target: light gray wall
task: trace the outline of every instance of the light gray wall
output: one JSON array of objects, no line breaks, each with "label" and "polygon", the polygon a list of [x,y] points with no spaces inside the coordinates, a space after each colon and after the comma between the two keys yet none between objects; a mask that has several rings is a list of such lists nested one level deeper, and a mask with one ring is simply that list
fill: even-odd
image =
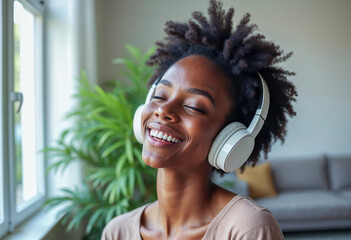
[{"label": "light gray wall", "polygon": [[[46,41],[45,40],[47,50],[46,57],[46,106],[46,137],[48,146],[55,146],[55,142],[63,130],[70,126],[72,122],[64,119],[64,115],[76,104],[72,96],[75,92],[76,80],[79,77],[80,69],[87,66],[82,63],[81,59],[82,57],[80,41],[78,36],[82,33],[79,22],[77,10],[80,7],[79,0],[74,1],[66,0],[51,0],[47,2]],[[82,180],[81,171],[82,166],[78,163],[74,163],[63,172],[57,174],[52,171],[47,174],[47,193],[50,197],[58,194],[61,188],[80,184]],[[48,165],[55,161],[55,159],[49,159]],[[91,76],[95,72],[89,72]]]},{"label": "light gray wall", "polygon": [[[283,65],[288,69],[298,74],[290,79],[296,84],[299,95],[295,108],[297,112],[297,116],[289,122],[287,138],[283,147],[278,143],[273,146],[270,157],[310,155],[325,153],[338,154],[351,154],[351,148],[351,128],[349,124],[351,117],[350,107],[351,99],[351,82],[349,71],[351,64],[351,29],[349,25],[351,21],[351,1],[345,0],[301,0],[289,1],[267,0],[263,1],[255,0],[224,0],[224,5],[226,9],[231,6],[235,7],[235,26],[245,12],[250,12],[252,16],[252,22],[257,24],[261,32],[269,39],[280,45],[285,50],[294,52],[293,57]],[[153,45],[155,41],[162,39],[165,35],[163,32],[165,20],[186,21],[193,10],[206,11],[208,0],[203,0],[106,0],[96,2],[96,10],[97,16],[99,76],[100,81],[116,77],[118,68],[110,64],[113,58],[127,55],[123,47],[126,42],[140,47],[144,50]]]}]

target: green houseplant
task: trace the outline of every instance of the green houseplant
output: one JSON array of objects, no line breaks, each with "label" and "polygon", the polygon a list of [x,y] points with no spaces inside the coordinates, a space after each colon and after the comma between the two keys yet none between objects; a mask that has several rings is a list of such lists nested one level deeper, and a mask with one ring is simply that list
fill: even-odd
[{"label": "green houseplant", "polygon": [[148,167],[143,163],[141,156],[141,146],[134,137],[132,128],[133,114],[136,108],[144,101],[146,94],[146,83],[154,70],[144,64],[155,49],[153,48],[142,54],[140,50],[130,45],[125,45],[132,58],[119,58],[114,60],[114,64],[122,64],[125,68],[123,74],[129,81],[128,85],[115,81],[110,84],[109,91],[103,90],[100,86],[91,87],[84,72],[80,76],[77,94],[73,97],[78,99],[78,105],[75,109],[68,113],[67,118],[74,119],[75,124],[64,130],[54,146],[45,149],[49,157],[56,160],[48,167],[48,171],[63,170],[73,162],[79,161],[83,163],[85,180],[82,187],[68,188],[62,189],[62,195],[47,200],[47,206],[52,207],[63,204],[65,206],[61,212],[62,223],[66,225],[68,231],[76,228],[81,224],[86,224],[86,239],[99,239],[104,226],[115,216],[131,210],[145,203],[156,199],[156,192],[155,188],[156,176],[155,170]]}]

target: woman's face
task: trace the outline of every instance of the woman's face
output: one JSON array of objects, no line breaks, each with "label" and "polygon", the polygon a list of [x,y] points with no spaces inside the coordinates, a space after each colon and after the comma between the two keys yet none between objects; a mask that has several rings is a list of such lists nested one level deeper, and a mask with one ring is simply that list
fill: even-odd
[{"label": "woman's face", "polygon": [[226,117],[233,108],[234,104],[229,96],[229,81],[224,72],[212,61],[202,56],[196,55],[191,55],[180,60],[170,67],[164,75],[158,84],[153,98],[145,107],[142,114],[142,121],[144,132],[143,150],[142,154],[144,162],[151,167],[160,168],[196,168],[208,164],[207,157],[211,144],[218,133],[224,126]]}]

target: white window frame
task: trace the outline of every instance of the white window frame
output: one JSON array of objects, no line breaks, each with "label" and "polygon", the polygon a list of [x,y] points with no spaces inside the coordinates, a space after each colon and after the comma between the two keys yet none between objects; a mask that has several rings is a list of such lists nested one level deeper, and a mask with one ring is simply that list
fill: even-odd
[{"label": "white window frame", "polygon": [[7,185],[8,184],[4,184],[4,180],[7,179],[7,171],[4,170],[7,169],[7,162],[3,161],[7,154],[5,152],[7,148],[3,145],[6,143],[7,135],[5,128],[7,121],[5,113],[5,109],[4,104],[6,96],[6,81],[1,80],[5,78],[6,74],[5,75],[6,69],[6,52],[4,51],[6,42],[4,31],[4,27],[6,23],[5,19],[7,18],[5,10],[7,6],[4,1],[1,1],[0,6],[0,10],[2,18],[0,20],[0,37],[1,41],[0,48],[0,57],[1,55],[0,64],[0,75],[1,79],[0,89],[0,112],[1,116],[0,131],[0,159],[1,157],[0,166],[0,182],[0,206],[2,214],[0,216],[0,237],[4,235],[7,231],[8,225],[8,212],[6,206],[8,205],[7,201],[5,197],[5,192],[8,192]]},{"label": "white window frame", "polygon": [[[0,238],[8,232],[14,231],[15,227],[41,208],[46,198],[46,192],[44,168],[45,167],[43,153],[41,156],[41,167],[40,176],[43,182],[43,186],[40,194],[24,203],[19,210],[17,209],[16,198],[16,191],[14,145],[13,103],[10,99],[11,92],[13,91],[14,75],[13,20],[13,10],[14,0],[2,0],[0,8],[1,14],[0,25],[1,31],[0,35],[1,39],[0,52],[2,57],[0,60],[0,76],[1,80],[0,89],[1,96],[0,101],[0,114],[2,115],[0,125],[0,179],[0,206],[4,212],[4,221],[0,223]],[[44,127],[44,61],[45,52],[44,37],[44,28],[45,10],[41,0],[17,0],[29,11],[35,15],[40,16],[36,25],[36,38],[37,44],[42,47],[36,53],[39,62],[37,71],[40,84],[38,91],[41,93],[41,99],[39,100],[42,104],[40,107],[42,116],[39,115],[41,128],[41,141],[40,146],[44,146],[45,141],[43,132]]]}]

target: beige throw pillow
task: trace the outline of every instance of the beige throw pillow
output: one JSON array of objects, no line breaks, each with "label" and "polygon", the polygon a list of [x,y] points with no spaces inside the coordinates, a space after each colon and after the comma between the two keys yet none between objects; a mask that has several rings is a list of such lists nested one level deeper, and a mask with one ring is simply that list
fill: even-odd
[{"label": "beige throw pillow", "polygon": [[271,172],[271,170],[269,162],[265,162],[265,163],[260,164],[253,167],[246,167],[244,172],[240,174],[240,170],[237,170],[237,178],[240,180],[246,181],[248,183],[250,195],[252,198],[256,198],[276,196],[277,192],[274,184]]}]

